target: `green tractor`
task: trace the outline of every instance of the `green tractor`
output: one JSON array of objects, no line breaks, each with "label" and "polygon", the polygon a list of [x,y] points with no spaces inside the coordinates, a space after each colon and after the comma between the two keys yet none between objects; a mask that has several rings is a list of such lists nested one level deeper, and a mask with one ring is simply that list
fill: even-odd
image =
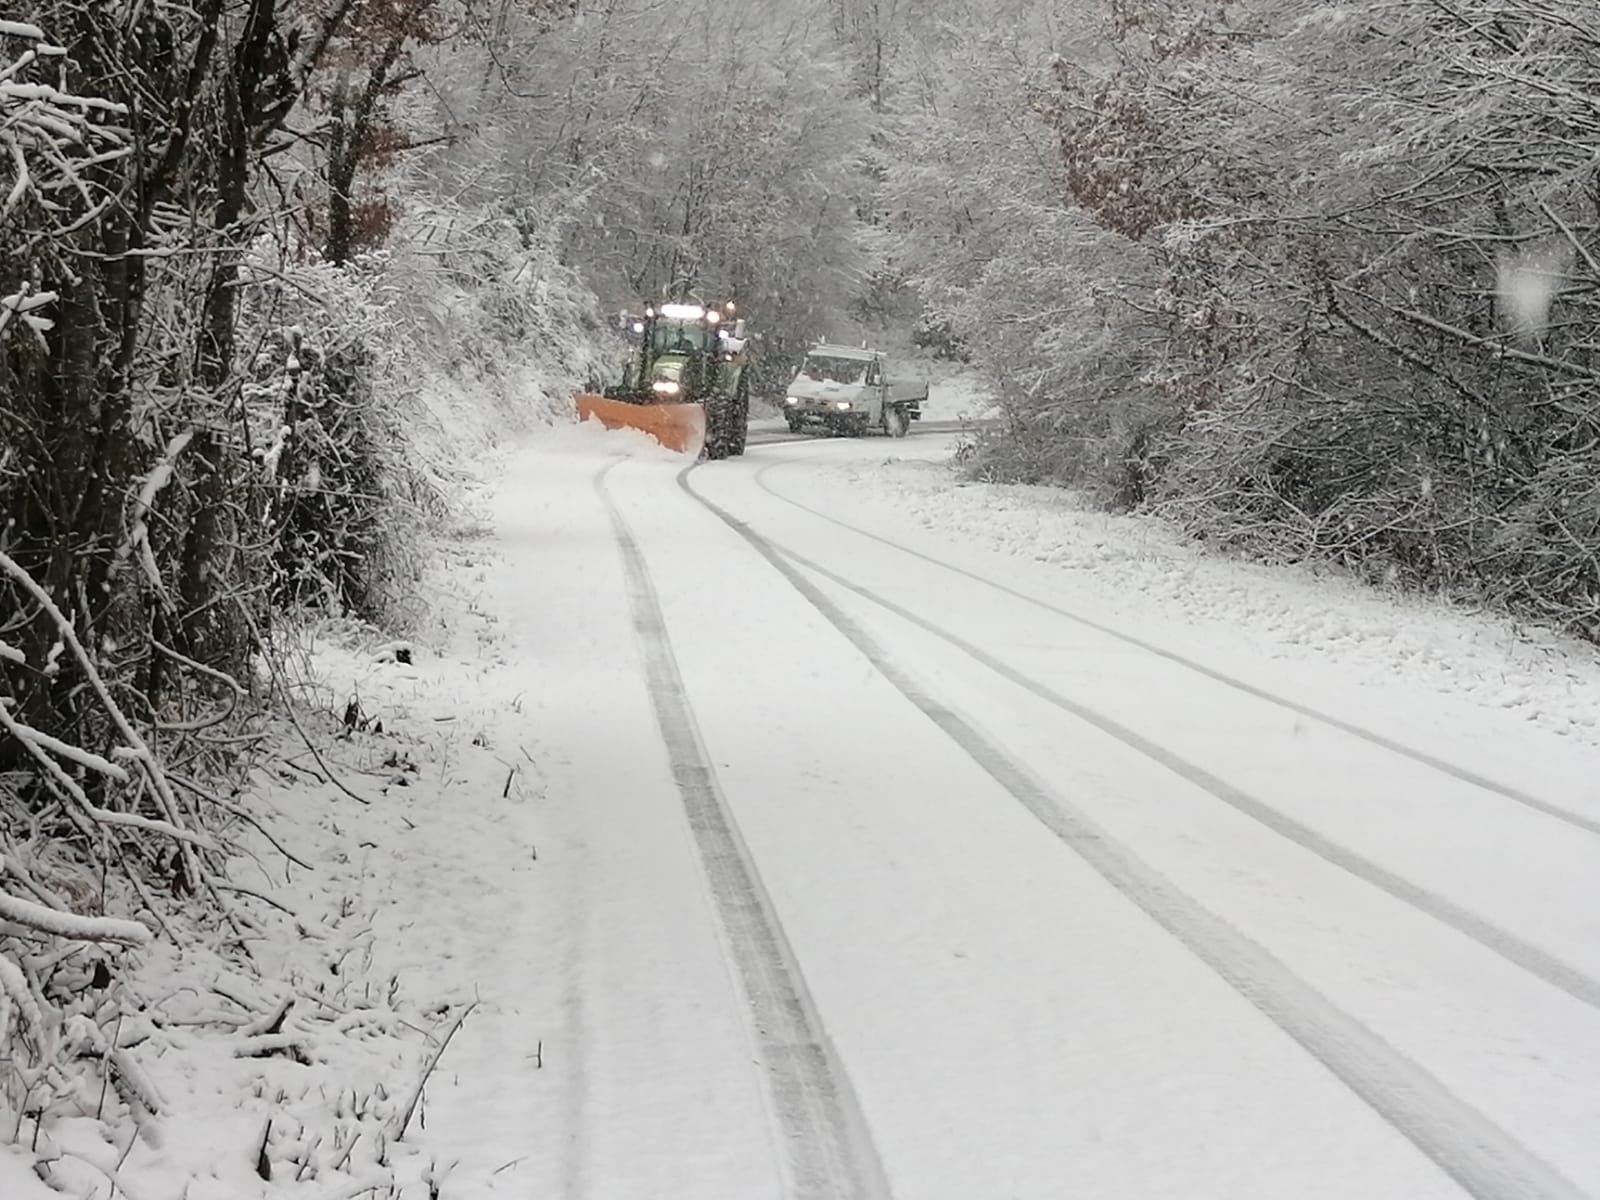
[{"label": "green tractor", "polygon": [[710,460],[743,455],[746,446],[750,391],[750,352],[745,320],[737,317],[732,302],[718,308],[687,301],[647,306],[642,317],[623,316],[624,325],[639,339],[637,357],[625,370],[622,384],[604,389],[604,398],[637,405],[696,404],[703,408],[705,427],[704,454]]}]

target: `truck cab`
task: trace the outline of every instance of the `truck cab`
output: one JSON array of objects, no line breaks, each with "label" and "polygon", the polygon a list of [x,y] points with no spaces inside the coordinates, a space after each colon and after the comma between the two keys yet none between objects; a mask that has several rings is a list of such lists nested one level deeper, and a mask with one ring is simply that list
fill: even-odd
[{"label": "truck cab", "polygon": [[786,392],[783,408],[787,423],[793,432],[813,427],[854,435],[877,432],[896,437],[905,435],[912,420],[920,419],[922,403],[928,398],[927,384],[897,375],[881,353],[869,348],[820,343],[812,345]]}]

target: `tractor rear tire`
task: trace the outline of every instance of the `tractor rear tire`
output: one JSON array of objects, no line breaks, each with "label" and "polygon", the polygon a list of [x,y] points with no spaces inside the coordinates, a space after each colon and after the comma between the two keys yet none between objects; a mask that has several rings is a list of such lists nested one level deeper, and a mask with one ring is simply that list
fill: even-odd
[{"label": "tractor rear tire", "polygon": [[707,424],[705,456],[709,461],[741,456],[745,453],[748,431],[749,394],[747,382],[742,377],[734,396],[706,404]]},{"label": "tractor rear tire", "polygon": [[748,373],[742,372],[736,390],[732,406],[730,438],[730,456],[742,456],[745,452],[748,440],[750,399]]},{"label": "tractor rear tire", "polygon": [[708,406],[707,415],[706,438],[703,456],[708,460],[718,460],[728,457],[726,444],[725,417],[719,410]]}]

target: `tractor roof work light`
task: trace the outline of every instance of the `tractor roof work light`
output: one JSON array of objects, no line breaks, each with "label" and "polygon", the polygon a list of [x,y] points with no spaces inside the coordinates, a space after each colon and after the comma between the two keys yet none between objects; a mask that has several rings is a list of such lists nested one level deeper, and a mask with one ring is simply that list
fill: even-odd
[{"label": "tractor roof work light", "polygon": [[662,306],[661,311],[662,316],[669,319],[688,320],[699,320],[704,318],[706,314],[705,309],[697,305],[669,303]]}]

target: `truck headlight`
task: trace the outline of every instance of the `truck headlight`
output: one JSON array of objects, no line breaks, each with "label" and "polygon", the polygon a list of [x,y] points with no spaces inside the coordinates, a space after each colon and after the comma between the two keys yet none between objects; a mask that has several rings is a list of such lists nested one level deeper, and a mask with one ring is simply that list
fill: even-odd
[{"label": "truck headlight", "polygon": [[681,389],[679,383],[669,380],[657,380],[652,382],[651,387],[654,392],[665,395],[677,395]]},{"label": "truck headlight", "polygon": [[835,408],[840,411],[849,411],[853,405],[848,401],[837,401],[834,405]]},{"label": "truck headlight", "polygon": [[801,402],[797,397],[791,396],[787,396],[784,403],[788,406],[795,406]]}]

